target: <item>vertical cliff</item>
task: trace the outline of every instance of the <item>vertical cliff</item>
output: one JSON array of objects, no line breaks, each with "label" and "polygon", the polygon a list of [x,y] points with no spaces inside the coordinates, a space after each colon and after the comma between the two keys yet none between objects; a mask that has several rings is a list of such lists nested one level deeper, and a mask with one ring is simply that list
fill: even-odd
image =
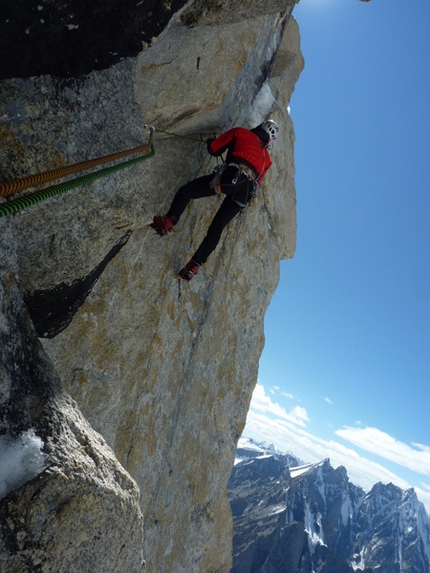
[{"label": "vertical cliff", "polygon": [[[2,296],[1,434],[15,438],[32,427],[43,442],[47,468],[2,498],[0,563],[10,572],[27,571],[139,571],[145,558],[147,572],[228,572],[231,565],[231,515],[225,493],[237,442],[244,425],[264,342],[263,317],[278,282],[279,260],[293,256],[295,246],[294,131],[286,106],[303,66],[296,23],[290,15],[294,2],[200,2],[196,0],[166,19],[168,25],[144,49],[100,70],[66,76],[50,75],[47,61],[43,74],[0,81],[0,167],[3,181],[139,145],[147,139],[145,122],[160,128],[154,139],[154,158],[0,219]],[[180,138],[170,133],[198,138],[239,124],[251,127],[269,115],[281,125],[281,136],[271,152],[274,163],[256,200],[224,233],[221,243],[204,268],[190,284],[178,282],[174,274],[195,250],[219,204],[217,198],[195,202],[181,221],[177,232],[160,240],[147,226],[154,214],[166,211],[176,187],[214,165],[207,165],[205,146],[194,139]],[[73,558],[65,559],[65,546]]]}]

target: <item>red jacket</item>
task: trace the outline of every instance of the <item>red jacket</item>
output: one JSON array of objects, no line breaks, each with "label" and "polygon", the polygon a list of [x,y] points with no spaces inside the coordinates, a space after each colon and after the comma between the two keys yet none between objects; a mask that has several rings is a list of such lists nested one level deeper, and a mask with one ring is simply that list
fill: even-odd
[{"label": "red jacket", "polygon": [[230,162],[243,163],[252,169],[256,176],[257,181],[259,184],[272,164],[268,151],[259,137],[251,131],[241,127],[236,127],[227,131],[208,143],[208,150],[210,154],[217,156],[221,155],[226,150],[228,150],[226,162]]}]

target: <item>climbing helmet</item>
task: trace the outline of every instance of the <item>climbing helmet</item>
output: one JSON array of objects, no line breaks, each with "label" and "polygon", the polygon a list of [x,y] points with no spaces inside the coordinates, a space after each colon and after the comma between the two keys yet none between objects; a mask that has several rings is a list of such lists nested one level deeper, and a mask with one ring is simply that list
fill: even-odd
[{"label": "climbing helmet", "polygon": [[268,119],[270,120],[265,121],[260,124],[260,126],[269,136],[269,143],[270,143],[277,139],[279,135],[279,127],[277,124],[274,120]]}]

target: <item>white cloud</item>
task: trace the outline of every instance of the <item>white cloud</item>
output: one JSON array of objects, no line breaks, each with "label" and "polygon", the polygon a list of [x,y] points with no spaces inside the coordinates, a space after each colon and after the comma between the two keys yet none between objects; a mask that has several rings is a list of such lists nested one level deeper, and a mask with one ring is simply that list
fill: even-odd
[{"label": "white cloud", "polygon": [[254,410],[275,416],[299,426],[305,427],[309,419],[305,408],[295,406],[289,414],[288,412],[276,402],[273,402],[270,397],[265,392],[263,385],[257,384],[254,390],[251,402],[250,408]]},{"label": "white cloud", "polygon": [[306,426],[306,422],[310,421],[309,420],[307,412],[305,408],[299,406],[295,406],[291,411],[289,415],[289,419],[295,424],[305,427]]},{"label": "white cloud", "polygon": [[258,440],[273,444],[282,451],[291,452],[305,462],[313,462],[329,458],[334,467],[341,465],[346,467],[351,481],[369,490],[376,482],[381,481],[387,483],[391,482],[403,488],[410,487],[408,483],[377,463],[371,461],[361,456],[355,451],[333,440],[324,440],[286,421],[278,419],[276,420],[270,419],[266,416],[249,411],[244,435],[252,437]]},{"label": "white cloud", "polygon": [[287,398],[292,399],[293,399],[293,395],[289,393],[283,392],[281,392],[281,395]]},{"label": "white cloud", "polygon": [[332,404],[333,404],[332,400],[331,400],[327,397],[324,398],[324,399],[327,403]]},{"label": "white cloud", "polygon": [[346,427],[335,432],[339,436],[351,443],[367,451],[380,456],[386,459],[420,474],[430,476],[430,448],[419,444],[413,444],[415,449],[384,432],[376,428],[370,427],[360,428]]},{"label": "white cloud", "polygon": [[419,499],[426,506],[426,510],[430,515],[430,494],[429,492],[418,487],[414,486],[414,489]]},{"label": "white cloud", "polygon": [[[273,402],[266,394],[263,386],[258,384],[254,392],[243,435],[268,444],[273,444],[281,451],[291,453],[304,462],[313,462],[328,458],[334,468],[342,465],[347,469],[350,480],[368,492],[376,482],[392,483],[403,489],[408,489],[412,486],[408,482],[379,463],[369,460],[350,447],[345,446],[336,440],[325,440],[306,430],[306,424],[309,420],[306,410],[297,406],[289,413],[278,404]],[[416,450],[396,440],[387,434],[374,428],[345,428],[334,433],[369,451],[425,475],[430,475],[430,448],[415,443]],[[414,487],[419,498],[426,506],[428,512],[430,512],[430,486],[421,483],[421,487]]]},{"label": "white cloud", "polygon": [[416,447],[418,449],[422,450],[422,451],[430,453],[430,447],[428,446],[423,445],[418,443],[412,442],[412,446]]}]

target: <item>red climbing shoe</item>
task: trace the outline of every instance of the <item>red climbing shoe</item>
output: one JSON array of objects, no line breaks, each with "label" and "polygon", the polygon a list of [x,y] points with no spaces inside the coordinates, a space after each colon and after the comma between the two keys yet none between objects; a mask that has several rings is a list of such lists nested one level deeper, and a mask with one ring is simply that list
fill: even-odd
[{"label": "red climbing shoe", "polygon": [[178,274],[178,277],[188,282],[197,274],[201,266],[192,259],[191,259],[184,268],[181,269]]},{"label": "red climbing shoe", "polygon": [[153,216],[153,222],[149,225],[161,236],[169,234],[173,229],[174,222],[168,217],[166,216]]}]

